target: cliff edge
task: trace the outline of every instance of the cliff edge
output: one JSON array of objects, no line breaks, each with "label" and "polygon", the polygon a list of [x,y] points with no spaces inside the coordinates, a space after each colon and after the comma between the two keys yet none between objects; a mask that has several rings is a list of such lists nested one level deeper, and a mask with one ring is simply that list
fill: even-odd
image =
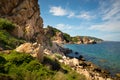
[{"label": "cliff edge", "polygon": [[[12,1],[8,0],[1,0],[0,3],[0,18],[5,18],[9,20],[15,24],[16,26],[16,27],[13,32],[11,32],[13,35],[19,37],[17,38],[21,38],[25,39],[29,41],[34,41],[38,35],[42,35],[38,37],[42,37],[43,33],[44,35],[43,30],[43,21],[41,17],[40,16],[40,12],[38,2],[38,0],[10,0]],[[41,42],[43,42],[42,40]]]}]

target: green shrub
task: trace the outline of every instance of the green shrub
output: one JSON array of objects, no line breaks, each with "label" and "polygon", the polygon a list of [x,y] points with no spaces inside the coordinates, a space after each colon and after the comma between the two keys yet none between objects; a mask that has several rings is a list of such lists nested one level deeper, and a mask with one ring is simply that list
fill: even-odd
[{"label": "green shrub", "polygon": [[6,63],[6,59],[4,57],[0,56],[0,73],[5,73],[4,64]]},{"label": "green shrub", "polygon": [[72,37],[72,41],[74,42],[78,42],[78,38],[76,37]]},{"label": "green shrub", "polygon": [[24,63],[28,63],[32,61],[33,60],[35,59],[30,55],[23,53],[19,53],[15,51],[12,51],[11,54],[10,54],[6,57],[6,61],[7,60],[11,63],[19,66],[20,65]]},{"label": "green shrub", "polygon": [[26,69],[30,71],[32,71],[39,70],[42,66],[38,61],[34,60],[32,61],[27,65],[26,64]]},{"label": "green shrub", "polygon": [[58,59],[62,59],[62,55],[57,53],[56,53],[54,54]]},{"label": "green shrub", "polygon": [[0,80],[12,80],[14,79],[10,76],[5,74],[1,74],[0,72]]},{"label": "green shrub", "polygon": [[5,64],[6,63],[6,59],[4,57],[0,56],[0,64]]},{"label": "green shrub", "polygon": [[0,30],[0,46],[1,46],[5,49],[14,49],[16,46],[22,44],[20,43],[24,43],[24,40],[20,40],[12,36],[5,30]]},{"label": "green shrub", "polygon": [[9,21],[6,19],[0,18],[0,29],[2,29],[6,30],[11,31],[15,28],[14,24],[13,24]]},{"label": "green shrub", "polygon": [[65,33],[63,33],[64,39],[68,42],[72,41],[71,40],[71,38],[69,34]]}]

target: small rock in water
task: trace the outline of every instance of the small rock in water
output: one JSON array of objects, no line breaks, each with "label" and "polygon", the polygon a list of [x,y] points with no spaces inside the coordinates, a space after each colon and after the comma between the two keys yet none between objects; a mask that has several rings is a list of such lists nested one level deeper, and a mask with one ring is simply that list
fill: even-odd
[{"label": "small rock in water", "polygon": [[81,56],[80,54],[79,59],[83,58],[82,54]]},{"label": "small rock in water", "polygon": [[75,52],[76,55],[80,53],[76,52]]},{"label": "small rock in water", "polygon": [[77,58],[80,60],[85,61],[84,57],[81,55]]}]

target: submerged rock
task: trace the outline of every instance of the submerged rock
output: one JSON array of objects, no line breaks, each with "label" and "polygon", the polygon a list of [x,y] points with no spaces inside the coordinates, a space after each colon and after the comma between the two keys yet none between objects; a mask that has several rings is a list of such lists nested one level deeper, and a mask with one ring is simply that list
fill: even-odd
[{"label": "submerged rock", "polygon": [[75,52],[76,55],[80,53],[76,52]]},{"label": "submerged rock", "polygon": [[85,61],[85,59],[81,54],[78,58],[79,60],[84,61]]}]

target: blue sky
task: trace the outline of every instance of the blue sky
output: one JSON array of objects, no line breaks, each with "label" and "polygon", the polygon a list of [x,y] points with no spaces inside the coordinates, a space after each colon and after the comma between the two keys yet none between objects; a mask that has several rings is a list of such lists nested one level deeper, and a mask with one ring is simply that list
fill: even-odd
[{"label": "blue sky", "polygon": [[72,36],[80,35],[81,36],[91,36],[100,38],[104,40],[115,41],[120,41],[120,0],[39,0],[41,15],[44,21],[44,26],[45,28],[48,24],[49,25],[61,30],[62,31],[71,35]]}]

